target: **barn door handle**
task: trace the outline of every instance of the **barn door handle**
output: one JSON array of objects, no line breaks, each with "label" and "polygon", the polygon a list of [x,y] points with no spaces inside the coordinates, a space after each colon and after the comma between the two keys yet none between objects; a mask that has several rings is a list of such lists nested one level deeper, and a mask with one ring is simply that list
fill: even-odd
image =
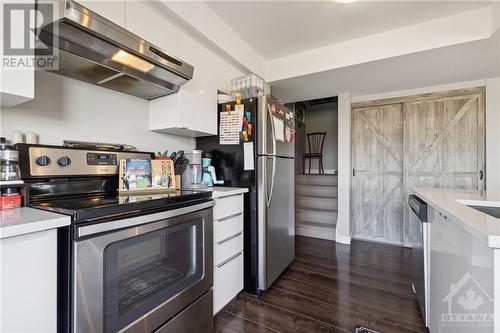
[{"label": "barn door handle", "polygon": [[483,180],[484,176],[484,174],[483,170],[480,170],[479,173],[479,179],[482,180]]},{"label": "barn door handle", "polygon": [[355,177],[356,171],[355,173],[355,169],[352,169],[352,176]]}]

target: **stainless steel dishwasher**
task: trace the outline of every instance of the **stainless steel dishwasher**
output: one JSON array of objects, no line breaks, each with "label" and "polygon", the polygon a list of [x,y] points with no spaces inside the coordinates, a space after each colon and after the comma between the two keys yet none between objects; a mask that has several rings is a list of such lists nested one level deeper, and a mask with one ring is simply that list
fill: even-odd
[{"label": "stainless steel dishwasher", "polygon": [[413,290],[417,297],[419,306],[424,320],[425,326],[429,327],[429,296],[430,290],[429,286],[430,280],[430,241],[431,225],[428,218],[428,204],[412,193],[409,197],[409,205],[414,214],[411,218],[413,239],[412,256],[412,284]]}]

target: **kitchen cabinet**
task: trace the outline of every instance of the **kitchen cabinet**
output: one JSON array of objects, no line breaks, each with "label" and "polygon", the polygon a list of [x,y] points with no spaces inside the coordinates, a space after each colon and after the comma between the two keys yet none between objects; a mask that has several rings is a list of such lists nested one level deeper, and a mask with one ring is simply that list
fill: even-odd
[{"label": "kitchen cabinet", "polygon": [[[430,296],[430,332],[452,332],[462,325],[478,325],[482,323],[472,321],[463,316],[473,314],[493,315],[494,284],[493,251],[484,240],[479,238],[462,228],[461,224],[438,207],[429,207],[429,219],[432,225],[431,241]],[[479,332],[493,332],[493,322],[490,327],[482,327]],[[472,332],[476,326],[470,326]]]},{"label": "kitchen cabinet", "polygon": [[128,1],[126,4],[125,18],[126,26],[125,24],[126,29],[158,47],[170,54],[176,56],[178,55],[178,28],[165,19],[161,13],[161,9],[157,6],[165,6],[160,3],[155,1]]},{"label": "kitchen cabinet", "polygon": [[1,255],[0,266],[1,276],[0,285],[1,295],[0,332],[56,332],[57,308],[57,231],[53,229],[14,237],[5,238],[0,240],[0,251]]},{"label": "kitchen cabinet", "polygon": [[223,196],[214,189],[214,198],[215,204],[213,209],[214,213],[214,299],[214,315],[218,312],[238,294],[243,288],[243,258],[244,254],[243,247],[243,227],[244,215],[243,202],[244,198],[242,193],[234,194]]},{"label": "kitchen cabinet", "polygon": [[20,208],[0,211],[0,332],[57,332],[57,229],[70,225],[70,217],[62,215],[30,208]]},{"label": "kitchen cabinet", "polygon": [[[7,62],[12,64],[9,69],[5,65],[0,66],[0,107],[12,107],[33,99],[35,95],[35,71],[33,67],[24,66],[21,68],[17,68],[17,64],[19,60],[30,59],[33,57],[33,49],[29,53],[21,57],[15,56],[12,57],[13,62],[10,62],[10,57],[5,55],[2,61]],[[17,43],[24,41],[23,45],[34,44],[34,34],[31,33],[27,35],[27,41],[23,29],[16,29],[12,28],[10,32],[12,41]],[[4,46],[2,38],[0,36],[0,52],[4,55]],[[0,5],[0,17],[4,17],[3,9],[4,5]],[[3,24],[0,24],[0,35],[4,37]],[[25,4],[34,3],[33,1],[24,1]]]},{"label": "kitchen cabinet", "polygon": [[149,102],[149,129],[153,131],[193,137],[217,134],[217,82],[216,78],[217,56],[200,42],[179,29],[178,36],[178,57],[194,66],[194,73],[193,78],[180,88],[178,93],[155,99]]},{"label": "kitchen cabinet", "polygon": [[126,21],[125,16],[126,12],[125,9],[126,7],[125,0],[108,0],[103,1],[99,0],[77,0],[77,2],[107,19],[120,26],[125,28],[125,23]]}]

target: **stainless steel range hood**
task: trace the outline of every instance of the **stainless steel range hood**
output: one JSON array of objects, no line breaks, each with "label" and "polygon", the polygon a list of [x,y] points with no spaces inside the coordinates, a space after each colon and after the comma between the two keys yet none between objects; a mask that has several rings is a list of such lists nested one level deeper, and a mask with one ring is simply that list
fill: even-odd
[{"label": "stainless steel range hood", "polygon": [[168,54],[157,47],[108,20],[73,1],[59,1],[58,14],[52,22],[42,26],[39,32],[39,38],[44,43],[58,49],[59,53],[59,69],[54,71],[59,74],[91,83],[149,100],[162,96],[177,92],[182,85],[192,78],[194,70],[193,66],[179,59]]}]

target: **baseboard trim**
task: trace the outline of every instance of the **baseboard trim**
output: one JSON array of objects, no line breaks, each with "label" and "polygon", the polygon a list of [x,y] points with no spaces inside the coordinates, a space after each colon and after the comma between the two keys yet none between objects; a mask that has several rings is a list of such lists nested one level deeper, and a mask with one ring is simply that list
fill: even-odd
[{"label": "baseboard trim", "polygon": [[380,244],[396,246],[401,247],[403,247],[403,244],[399,242],[390,241],[386,240],[376,239],[368,238],[357,236],[353,236],[352,239],[362,241]]},{"label": "baseboard trim", "polygon": [[336,235],[336,242],[341,244],[350,245],[351,243],[351,237],[343,235]]},{"label": "baseboard trim", "polygon": [[329,228],[325,228],[310,226],[296,225],[295,227],[295,231],[296,235],[301,236],[316,238],[327,240],[335,241],[335,229]]}]

